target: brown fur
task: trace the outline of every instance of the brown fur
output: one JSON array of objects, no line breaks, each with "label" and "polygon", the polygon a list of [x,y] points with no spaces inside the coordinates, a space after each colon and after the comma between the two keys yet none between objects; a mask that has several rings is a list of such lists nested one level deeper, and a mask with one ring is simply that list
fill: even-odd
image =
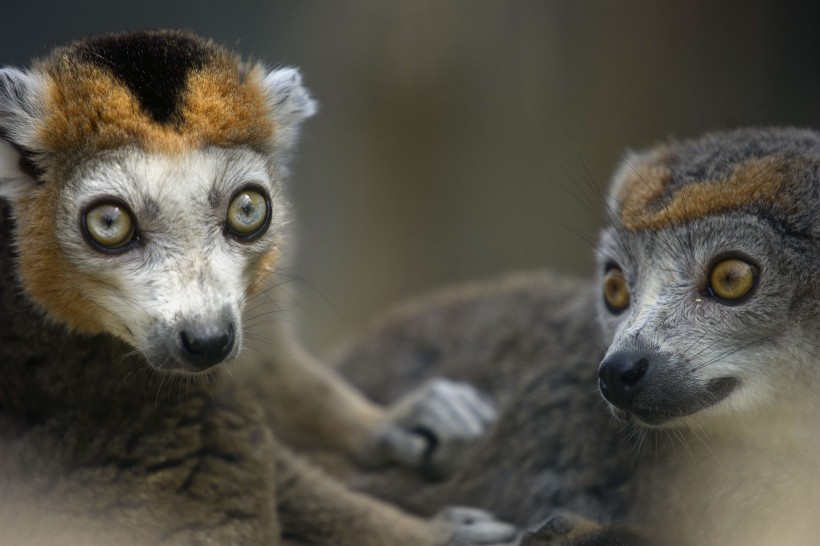
[{"label": "brown fur", "polygon": [[275,248],[264,255],[251,266],[251,270],[254,275],[254,279],[248,289],[248,294],[252,296],[258,293],[259,290],[274,272],[279,259],[279,250]]},{"label": "brown fur", "polygon": [[128,88],[106,69],[83,62],[73,55],[71,47],[58,50],[51,56],[37,64],[35,68],[48,74],[49,80],[44,119],[38,135],[44,149],[50,153],[49,163],[57,165],[73,164],[77,157],[88,157],[98,152],[131,145],[138,146],[148,151],[173,154],[186,150],[210,145],[219,146],[247,145],[268,152],[274,143],[274,126],[267,113],[269,108],[261,82],[262,72],[256,65],[243,74],[238,58],[208,42],[203,42],[213,53],[206,65],[189,73],[183,97],[179,120],[172,124],[161,124],[151,119]]},{"label": "brown fur", "polygon": [[236,63],[232,61],[233,70],[229,71],[227,66],[213,65],[193,73],[189,79],[187,93],[184,99],[182,133],[198,140],[198,146],[211,145],[221,146],[248,145],[263,149],[267,147],[275,128],[267,115],[268,108],[261,85],[262,74],[259,67],[255,67],[244,77],[239,73]]},{"label": "brown fur", "polygon": [[106,281],[79,273],[59,248],[56,238],[54,216],[58,214],[57,207],[60,186],[49,184],[37,188],[34,195],[20,200],[15,208],[15,216],[20,232],[20,240],[25,241],[25,251],[20,253],[18,270],[23,286],[38,304],[49,311],[51,317],[64,322],[72,329],[88,333],[98,333],[103,331],[104,309],[92,304],[87,296],[97,288],[97,283]]},{"label": "brown fur", "polygon": [[662,163],[665,153],[661,152],[653,155],[650,161],[625,170],[624,178],[617,183],[616,199],[621,206],[620,215],[622,225],[632,232],[657,229],[740,208],[767,203],[780,210],[794,202],[787,183],[793,173],[806,167],[799,161],[778,157],[771,157],[750,160],[736,166],[727,178],[715,180],[709,180],[687,185],[670,195],[664,195],[672,177],[672,171]]},{"label": "brown fur", "polygon": [[[299,347],[292,333],[278,327],[261,351],[229,364],[233,372],[215,383],[216,370],[192,378],[152,367],[141,352],[114,337],[127,337],[107,323],[107,312],[88,297],[103,286],[115,290],[122,281],[101,267],[95,273],[79,272],[69,258],[70,249],[59,247],[66,218],[65,181],[83,175],[73,167],[103,151],[130,145],[162,155],[211,146],[252,147],[268,156],[273,178],[294,136],[275,141],[273,117],[284,135],[295,135],[296,126],[277,116],[276,106],[284,104],[303,109],[302,118],[313,112],[312,102],[294,75],[289,89],[277,93],[273,106],[259,66],[247,71],[226,51],[193,37],[162,43],[176,33],[137,33],[63,48],[38,65],[38,77],[46,78],[47,95],[35,138],[10,143],[31,156],[44,173],[19,193],[7,194],[13,203],[0,202],[0,473],[0,543],[17,545],[47,544],[302,545],[367,546],[471,544],[484,540],[457,535],[467,523],[422,520],[374,499],[353,492],[310,467],[279,440],[335,449],[352,458],[389,462],[382,448],[383,433],[402,426]],[[274,269],[279,254],[275,244],[250,267],[251,292],[257,290]],[[84,61],[78,51],[90,54],[112,52],[109,66]],[[154,58],[165,54],[179,62],[167,63],[152,81]],[[16,118],[3,127],[2,137],[14,136]],[[514,529],[501,524],[502,539],[510,538]],[[133,43],[142,48],[135,72]],[[286,101],[301,94],[301,106]],[[477,533],[486,538],[488,522]],[[53,319],[44,323],[42,309]]]}]

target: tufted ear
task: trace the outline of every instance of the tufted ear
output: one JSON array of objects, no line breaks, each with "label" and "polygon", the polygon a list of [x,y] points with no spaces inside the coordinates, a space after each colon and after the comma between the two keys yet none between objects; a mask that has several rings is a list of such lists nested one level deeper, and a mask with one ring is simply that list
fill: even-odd
[{"label": "tufted ear", "polygon": [[606,194],[606,202],[607,212],[611,219],[615,218],[621,207],[620,197],[623,192],[625,184],[629,174],[633,173],[635,165],[639,159],[639,155],[631,150],[627,150],[611,178],[608,190]]},{"label": "tufted ear", "polygon": [[31,157],[38,151],[37,130],[42,115],[45,81],[44,76],[12,68],[2,68],[0,72],[0,198],[12,198],[23,194],[35,185],[35,168]]},{"label": "tufted ear", "polygon": [[302,84],[302,78],[300,72],[293,68],[283,68],[271,71],[264,78],[263,83],[267,92],[271,114],[276,126],[277,149],[285,153],[292,149],[298,137],[298,133],[302,123],[306,119],[317,112],[317,104],[311,97],[308,91]]},{"label": "tufted ear", "polygon": [[26,161],[23,155],[8,142],[5,140],[0,139],[0,198],[7,199],[12,199],[24,195],[34,188],[37,184],[36,179],[33,172],[26,168]]}]

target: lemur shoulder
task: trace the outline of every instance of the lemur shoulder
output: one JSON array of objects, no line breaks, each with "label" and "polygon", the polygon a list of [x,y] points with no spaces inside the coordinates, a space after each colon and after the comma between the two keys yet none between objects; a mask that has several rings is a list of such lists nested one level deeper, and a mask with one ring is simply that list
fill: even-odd
[{"label": "lemur shoulder", "polygon": [[[501,407],[498,424],[457,474],[409,499],[395,493],[414,479],[396,471],[370,480],[369,490],[408,506],[433,510],[441,503],[469,501],[525,526],[549,522],[524,544],[811,544],[820,536],[816,508],[820,503],[820,425],[817,420],[820,373],[820,134],[811,130],[769,128],[712,133],[694,140],[672,141],[626,157],[598,206],[607,212],[607,224],[597,245],[598,275],[594,282],[548,273],[516,276],[443,292],[397,310],[338,358],[343,371],[367,392],[392,399],[431,373],[472,381],[493,394]],[[389,353],[397,366],[376,377],[363,371]]]},{"label": "lemur shoulder", "polygon": [[[253,325],[242,314],[255,295],[268,296],[268,281],[277,275],[287,212],[281,186],[301,122],[316,110],[295,69],[267,70],[210,41],[179,31],[151,31],[94,37],[59,49],[27,69],[0,69],[0,265],[0,542],[7,544],[280,544],[392,545],[499,544],[511,538],[515,530],[478,512],[450,512],[450,519],[422,520],[345,488],[306,464],[281,442],[322,445],[372,465],[396,460],[415,467],[438,462],[427,435],[463,440],[482,433],[494,411],[472,388],[449,382],[434,383],[387,410],[372,403],[312,359],[284,328],[269,335],[264,352],[234,363]],[[442,427],[440,417],[455,409],[460,418]]]}]

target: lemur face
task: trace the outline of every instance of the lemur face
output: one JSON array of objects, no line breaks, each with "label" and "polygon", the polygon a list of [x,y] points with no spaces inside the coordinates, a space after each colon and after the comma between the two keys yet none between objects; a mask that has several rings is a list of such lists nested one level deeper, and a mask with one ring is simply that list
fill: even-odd
[{"label": "lemur face", "polygon": [[134,346],[154,368],[196,373],[237,356],[242,342],[242,309],[246,300],[274,268],[285,215],[280,186],[285,161],[301,121],[316,110],[296,71],[289,68],[266,73],[258,66],[245,66],[226,50],[187,34],[168,32],[145,32],[96,38],[61,49],[30,71],[0,70],[0,154],[0,195],[12,203],[20,280],[28,295],[50,318],[80,332],[113,334]]},{"label": "lemur face", "polygon": [[[56,248],[44,249],[49,256],[31,255],[25,246],[21,246],[21,265],[29,291],[47,302],[54,286],[79,287],[85,300],[81,312],[67,308],[67,322],[90,322],[136,346],[157,368],[198,371],[235,357],[242,343],[242,305],[276,265],[276,246],[284,221],[282,199],[270,176],[265,158],[250,150],[213,148],[169,156],[148,153],[138,150],[115,150],[81,165],[54,198],[53,218]],[[61,254],[65,278],[55,279],[45,261],[55,259],[54,253]],[[31,216],[21,214],[20,234],[25,242],[31,230],[43,229],[39,222],[26,222]]]},{"label": "lemur face", "polygon": [[820,335],[820,247],[820,176],[820,136],[806,131],[738,131],[665,147],[628,159],[615,180],[610,202],[612,224],[602,235],[599,253],[601,326],[612,343],[599,369],[599,387],[617,416],[650,426],[687,425],[751,410],[794,391],[795,382],[814,383],[820,375],[817,346]]}]

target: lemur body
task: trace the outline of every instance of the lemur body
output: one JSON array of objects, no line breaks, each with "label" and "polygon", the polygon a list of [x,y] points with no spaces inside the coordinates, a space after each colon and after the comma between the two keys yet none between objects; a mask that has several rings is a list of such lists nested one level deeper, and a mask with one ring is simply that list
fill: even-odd
[{"label": "lemur body", "polygon": [[[494,394],[502,409],[498,425],[458,474],[412,499],[396,500],[433,510],[438,502],[469,500],[524,525],[534,525],[553,514],[565,512],[525,544],[629,544],[641,541],[639,530],[618,527],[617,522],[643,524],[660,534],[646,542],[681,544],[811,544],[820,534],[815,508],[820,505],[820,427],[817,423],[820,349],[820,134],[796,129],[751,129],[708,135],[696,140],[670,143],[627,158],[616,175],[606,205],[610,220],[598,247],[600,276],[597,285],[547,274],[515,278],[444,293],[399,312],[341,359],[342,369],[368,392],[394,397],[431,373],[469,380]],[[389,498],[405,477],[389,474],[369,482],[370,489]],[[401,366],[380,377],[364,370],[387,353]]]},{"label": "lemur body", "polygon": [[[248,326],[241,311],[276,270],[286,218],[280,185],[300,123],[316,109],[294,69],[267,70],[241,61],[221,47],[186,33],[156,31],[97,37],[59,49],[27,70],[0,70],[0,196],[7,201],[2,210],[0,312],[0,543],[9,544],[280,544],[392,545],[397,544],[501,544],[515,531],[480,514],[452,512],[450,520],[423,521],[344,488],[299,460],[278,438],[325,446],[366,462],[394,460],[417,466],[430,458],[428,445],[415,426],[462,441],[480,432],[492,417],[492,409],[466,386],[440,382],[413,395],[388,412],[364,399],[301,349],[287,330],[277,330],[262,353],[234,365],[233,376],[216,377],[240,351]],[[438,415],[459,408],[460,426],[438,429]]]}]

